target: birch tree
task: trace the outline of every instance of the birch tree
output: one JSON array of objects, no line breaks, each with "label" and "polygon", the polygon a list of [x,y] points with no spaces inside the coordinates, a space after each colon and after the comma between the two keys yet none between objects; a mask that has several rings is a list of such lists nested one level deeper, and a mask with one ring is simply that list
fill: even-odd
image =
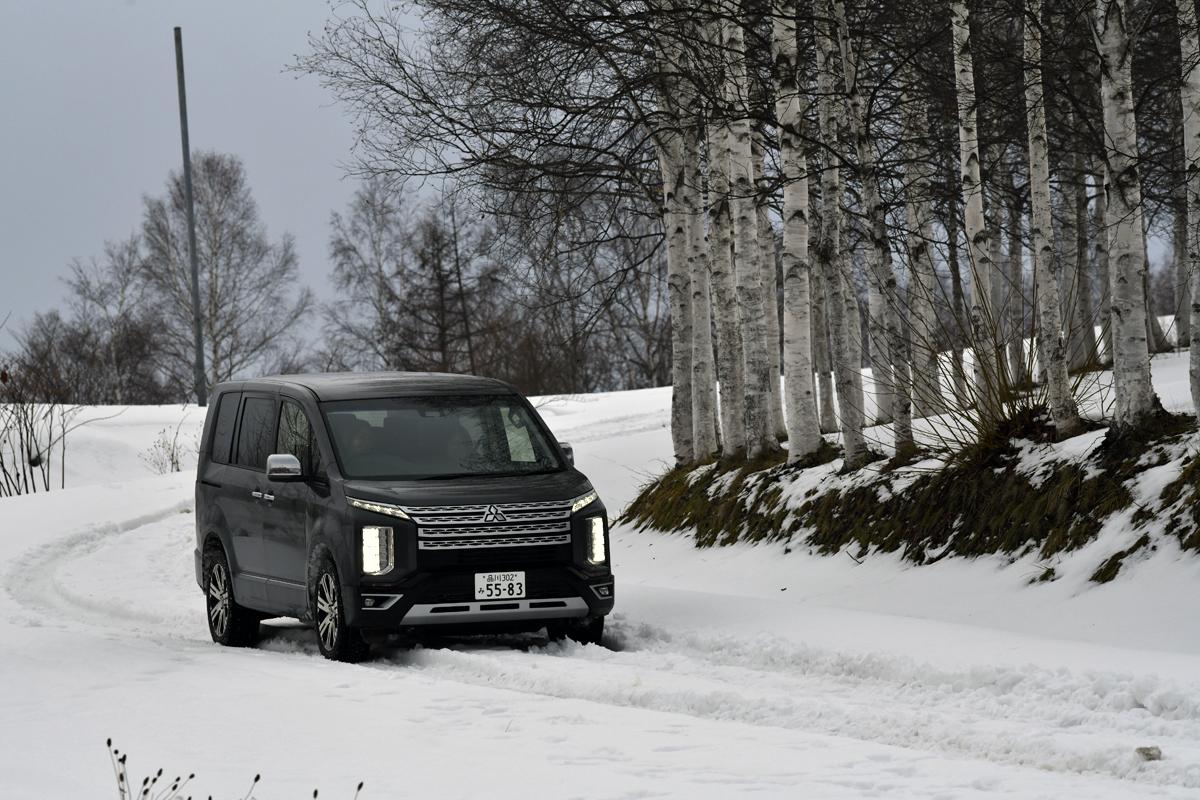
[{"label": "birch tree", "polygon": [[[276,241],[270,240],[251,193],[243,164],[236,156],[202,151],[192,155],[202,325],[209,385],[221,382],[265,364],[277,356],[311,310],[313,299],[308,289],[298,289],[298,262],[292,237],[286,234]],[[147,285],[148,302],[161,313],[164,354],[163,366],[174,386],[191,386],[194,358],[193,313],[187,240],[187,211],[181,174],[172,171],[164,195],[144,198],[142,275]]]},{"label": "birch tree", "polygon": [[936,275],[931,244],[933,240],[933,218],[929,202],[929,174],[916,143],[926,136],[926,105],[918,98],[906,96],[904,100],[905,179],[906,185],[905,201],[906,239],[909,272],[907,290],[912,367],[911,390],[914,416],[925,417],[942,411],[939,376],[937,324],[934,307]]},{"label": "birch tree", "polygon": [[691,340],[693,449],[696,460],[705,460],[715,456],[718,450],[716,423],[716,392],[712,334],[712,314],[709,265],[702,199],[701,140],[698,117],[689,120],[683,135],[684,156],[689,166],[685,204],[687,219],[688,253],[687,257],[691,294]]},{"label": "birch tree", "polygon": [[1100,57],[1106,179],[1104,189],[1107,206],[1106,233],[1108,240],[1109,278],[1111,297],[1115,405],[1114,424],[1119,429],[1135,429],[1159,405],[1151,383],[1147,323],[1147,309],[1144,282],[1147,270],[1141,210],[1142,200],[1138,164],[1139,151],[1132,81],[1133,52],[1125,0],[1097,0],[1093,31]]},{"label": "birch tree", "polygon": [[689,266],[691,216],[687,201],[689,168],[682,129],[686,125],[677,106],[681,90],[677,80],[672,80],[672,66],[680,60],[669,44],[665,44],[660,55],[662,82],[658,93],[659,111],[667,120],[656,138],[655,145],[662,177],[663,199],[661,213],[666,237],[669,305],[671,322],[672,382],[671,430],[674,453],[677,465],[695,461],[692,385],[692,299]]},{"label": "birch tree", "polygon": [[975,399],[981,414],[987,419],[998,419],[1003,411],[997,405],[998,370],[995,357],[995,343],[991,334],[993,315],[990,302],[993,266],[989,245],[989,233],[985,218],[978,135],[976,98],[972,48],[971,21],[966,2],[955,0],[950,5],[959,136],[961,186],[965,204],[964,223],[972,276],[971,325],[971,338],[974,349]]},{"label": "birch tree", "polygon": [[951,375],[954,397],[958,405],[964,407],[970,405],[970,391],[966,373],[965,356],[963,347],[965,312],[965,302],[960,256],[958,213],[958,199],[952,195],[946,199],[945,227],[947,240],[947,262],[951,283],[951,313],[953,328],[950,332],[952,339],[952,348]]},{"label": "birch tree", "polygon": [[766,348],[766,323],[756,202],[755,169],[752,144],[752,128],[746,103],[749,93],[747,62],[743,31],[739,19],[724,25],[724,49],[728,56],[726,86],[727,113],[731,114],[730,135],[726,137],[728,165],[731,178],[731,205],[734,235],[734,270],[743,338],[743,356],[745,365],[744,410],[747,459],[756,460],[778,449],[773,433],[770,409],[770,381],[779,381]]},{"label": "birch tree", "polygon": [[1061,324],[1060,265],[1051,240],[1052,228],[1048,143],[1042,66],[1041,25],[1041,0],[1026,0],[1027,16],[1024,27],[1024,56],[1026,68],[1025,93],[1029,148],[1031,205],[1030,224],[1038,307],[1038,350],[1041,369],[1045,376],[1049,409],[1057,435],[1064,439],[1078,432],[1081,427],[1077,408],[1069,385],[1066,360],[1066,345]]},{"label": "birch tree", "polygon": [[[772,372],[772,379],[769,384],[768,408],[771,420],[770,430],[777,439],[786,435],[780,380],[782,369],[780,342],[781,326],[778,299],[779,290],[778,273],[779,244],[770,217],[770,199],[764,187],[760,189],[758,195],[757,217],[758,239],[760,243],[763,293],[765,345],[767,356]],[[765,187],[766,183],[764,162],[766,145],[761,132],[756,131],[752,139],[754,146],[755,180],[760,186]]]},{"label": "birch tree", "polygon": [[796,462],[816,451],[821,443],[813,381],[812,342],[810,327],[810,266],[808,250],[809,232],[808,216],[809,202],[808,172],[803,141],[803,124],[796,24],[797,10],[796,0],[775,0],[772,40],[774,55],[776,117],[779,127],[781,177],[783,182],[783,233],[782,254],[784,281],[783,348],[787,431],[789,443],[789,462]]},{"label": "birch tree", "polygon": [[[1182,73],[1180,83],[1186,179],[1186,212],[1187,221],[1185,241],[1190,289],[1189,308],[1180,309],[1180,313],[1189,315],[1189,330],[1200,338],[1200,34],[1197,30],[1197,20],[1194,0],[1176,0],[1177,13],[1180,35]],[[1189,374],[1191,392],[1196,411],[1200,416],[1200,342],[1193,341],[1190,350]],[[1181,258],[1182,254],[1177,253],[1176,258]]]},{"label": "birch tree", "polygon": [[817,0],[815,41],[819,128],[825,154],[821,183],[822,221],[819,249],[832,347],[839,418],[846,469],[856,469],[867,459],[867,452],[863,436],[863,413],[860,388],[856,389],[856,380],[861,381],[860,361],[855,357],[852,336],[857,337],[857,312],[852,317],[848,312],[848,302],[856,302],[848,294],[843,265],[844,254],[841,219],[840,139],[839,132],[841,122],[837,98],[839,53],[830,0]]},{"label": "birch tree", "polygon": [[1083,154],[1077,150],[1071,157],[1066,168],[1068,179],[1064,181],[1063,244],[1065,259],[1064,268],[1073,285],[1070,297],[1070,338],[1069,370],[1081,371],[1095,365],[1097,344],[1092,294],[1092,285],[1089,268],[1087,183]]},{"label": "birch tree", "polygon": [[873,375],[876,387],[878,408],[877,423],[891,423],[895,417],[897,399],[893,374],[893,345],[900,345],[895,273],[892,268],[891,248],[887,233],[886,210],[880,195],[873,142],[866,124],[866,113],[860,85],[859,60],[851,40],[843,0],[833,0],[832,7],[837,27],[843,96],[850,112],[847,116],[849,143],[855,152],[858,178],[867,220],[867,232],[870,245],[867,256],[869,324]]},{"label": "birch tree", "polygon": [[[827,320],[825,293],[820,257],[820,246],[812,249],[817,251],[810,274],[811,302],[810,330],[813,347],[813,360],[817,375],[818,413],[821,433],[836,433],[838,429],[837,415],[835,410],[833,386],[834,379],[831,348]],[[824,234],[818,231],[814,240],[819,243]],[[810,237],[812,232],[810,225]]]},{"label": "birch tree", "polygon": [[[725,458],[737,457],[744,452],[746,445],[744,410],[745,379],[742,335],[733,266],[733,226],[730,195],[728,147],[729,127],[727,118],[722,115],[708,124],[709,182],[711,201],[709,247],[710,283],[714,305],[714,316],[717,339],[716,364],[719,386],[722,451]],[[715,26],[715,43],[720,43],[719,27]]]},{"label": "birch tree", "polygon": [[1008,339],[1009,359],[1014,378],[1014,384],[1020,386],[1030,382],[1029,371],[1026,356],[1024,321],[1025,299],[1023,284],[1023,267],[1022,204],[1020,196],[1013,191],[1008,206],[1009,243],[1008,248],[1008,268],[1009,300],[1007,310]]}]

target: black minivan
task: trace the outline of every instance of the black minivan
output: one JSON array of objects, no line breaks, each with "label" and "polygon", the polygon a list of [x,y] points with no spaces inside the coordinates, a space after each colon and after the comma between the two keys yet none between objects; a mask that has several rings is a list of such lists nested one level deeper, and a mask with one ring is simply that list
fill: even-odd
[{"label": "black minivan", "polygon": [[589,480],[574,468],[571,448],[556,441],[531,404],[505,382],[471,376],[427,373],[340,373],[279,376],[216,385],[201,440],[196,488],[196,578],[206,597],[207,620],[213,640],[223,645],[252,646],[263,618],[294,617],[315,626],[321,653],[334,660],[353,661],[367,657],[370,644],[396,634],[546,631],[550,637],[597,643],[615,599],[605,509]]}]

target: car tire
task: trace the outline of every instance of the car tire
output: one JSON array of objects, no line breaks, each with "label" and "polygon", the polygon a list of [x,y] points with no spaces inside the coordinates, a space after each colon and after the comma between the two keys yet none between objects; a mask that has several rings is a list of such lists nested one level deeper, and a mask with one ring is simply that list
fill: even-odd
[{"label": "car tire", "polygon": [[226,553],[221,545],[213,543],[205,548],[202,562],[206,603],[206,616],[211,637],[214,642],[228,647],[252,647],[258,642],[260,614],[238,604],[235,599],[232,588],[232,575]]},{"label": "car tire", "polygon": [[366,659],[370,653],[370,645],[364,639],[360,631],[347,625],[342,590],[336,567],[331,557],[326,553],[318,559],[316,568],[313,572],[310,590],[310,610],[321,654],[329,660],[353,663]]},{"label": "car tire", "polygon": [[603,637],[605,617],[594,617],[546,626],[548,637],[551,641],[561,641],[566,638],[577,643],[586,645],[591,644],[600,645]]}]

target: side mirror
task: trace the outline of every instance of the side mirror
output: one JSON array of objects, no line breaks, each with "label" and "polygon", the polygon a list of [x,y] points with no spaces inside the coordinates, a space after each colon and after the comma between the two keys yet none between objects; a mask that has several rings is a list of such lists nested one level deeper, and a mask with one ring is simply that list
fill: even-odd
[{"label": "side mirror", "polygon": [[296,456],[289,454],[273,454],[268,456],[266,470],[268,480],[279,482],[292,482],[304,480],[301,464]]},{"label": "side mirror", "polygon": [[575,466],[574,451],[572,445],[564,442],[559,442],[558,445],[565,455],[568,462],[571,466]]}]

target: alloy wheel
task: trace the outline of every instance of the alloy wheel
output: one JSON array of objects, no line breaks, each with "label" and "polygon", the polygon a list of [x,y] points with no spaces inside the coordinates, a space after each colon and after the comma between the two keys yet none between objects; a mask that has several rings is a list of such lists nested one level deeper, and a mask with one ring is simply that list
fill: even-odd
[{"label": "alloy wheel", "polygon": [[336,647],[338,637],[339,601],[338,589],[334,578],[329,572],[322,574],[318,583],[316,600],[317,610],[317,631],[325,650],[331,651]]},{"label": "alloy wheel", "polygon": [[211,567],[208,590],[208,612],[210,625],[215,636],[222,637],[227,633],[230,617],[230,606],[231,602],[228,577],[223,564],[217,563]]}]

